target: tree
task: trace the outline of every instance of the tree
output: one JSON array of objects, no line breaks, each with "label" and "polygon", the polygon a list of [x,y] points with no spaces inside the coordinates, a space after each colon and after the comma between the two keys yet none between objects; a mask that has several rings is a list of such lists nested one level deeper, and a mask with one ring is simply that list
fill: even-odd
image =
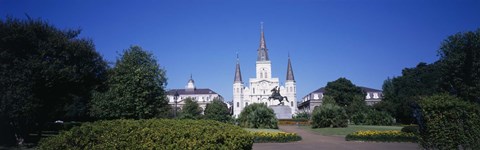
[{"label": "tree", "polygon": [[106,74],[107,64],[96,50],[91,40],[77,37],[81,31],[68,29],[60,30],[44,21],[31,19],[25,20],[15,19],[8,17],[0,22],[0,116],[4,116],[13,127],[16,135],[20,140],[30,132],[37,131],[40,135],[43,125],[47,122],[58,120],[84,120],[88,119],[87,110],[89,101],[91,97],[90,90],[101,88],[103,83],[106,79]]},{"label": "tree", "polygon": [[255,103],[247,106],[243,109],[239,116],[238,120],[241,127],[254,128],[266,128],[277,129],[278,127],[278,123],[277,119],[273,110],[262,103]]},{"label": "tree", "polygon": [[201,115],[202,111],[203,111],[201,107],[199,107],[198,103],[191,98],[189,97],[188,97],[182,101],[185,103],[182,108],[181,117],[183,119],[199,119],[199,118]]},{"label": "tree", "polygon": [[365,93],[362,92],[361,88],[360,88],[355,85],[349,80],[345,78],[340,78],[336,80],[331,82],[328,82],[326,87],[325,88],[325,95],[331,96],[335,101],[337,105],[344,107],[344,106],[348,106],[353,102],[356,97],[362,97],[362,98],[366,96]]},{"label": "tree", "polygon": [[230,112],[229,111],[228,107],[223,101],[218,98],[214,98],[212,102],[206,105],[205,112],[204,110],[205,118],[222,122],[230,122],[231,120]]},{"label": "tree", "polygon": [[99,91],[94,92],[90,114],[96,118],[105,119],[128,118],[137,119],[141,119],[157,117],[165,117],[169,114],[170,110],[165,94],[166,77],[165,70],[161,69],[157,62],[153,57],[151,53],[147,52],[138,46],[133,46],[124,51],[124,52],[120,59],[116,62],[115,66],[111,71],[109,78],[107,82],[109,88],[104,92]]},{"label": "tree", "polygon": [[402,71],[402,76],[393,79],[393,85],[394,93],[385,93],[385,97],[384,101],[389,103],[395,107],[395,112],[394,116],[399,122],[407,124],[414,123],[413,113],[412,109],[412,105],[423,97],[433,95],[433,94],[442,92],[439,86],[440,85],[439,80],[441,75],[439,71],[439,67],[438,62],[433,64],[419,63],[415,68],[407,68]]},{"label": "tree", "polygon": [[472,101],[480,103],[480,29],[477,30],[464,33],[458,33],[447,38],[442,44],[438,52],[440,57],[439,63],[440,61],[441,79],[441,85],[444,90],[465,100]]}]

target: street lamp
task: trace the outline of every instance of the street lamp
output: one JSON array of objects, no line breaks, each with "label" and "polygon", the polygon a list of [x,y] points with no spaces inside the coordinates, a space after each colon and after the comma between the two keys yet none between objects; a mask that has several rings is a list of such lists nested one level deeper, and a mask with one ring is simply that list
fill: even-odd
[{"label": "street lamp", "polygon": [[179,96],[178,91],[176,91],[173,98],[174,98],[175,107],[174,112],[174,118],[178,117],[177,116],[177,107],[178,101],[177,101]]}]

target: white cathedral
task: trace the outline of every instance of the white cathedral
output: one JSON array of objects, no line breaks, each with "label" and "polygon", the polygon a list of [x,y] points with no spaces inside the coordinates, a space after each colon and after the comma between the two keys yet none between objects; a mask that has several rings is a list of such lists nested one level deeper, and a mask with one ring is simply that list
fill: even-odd
[{"label": "white cathedral", "polygon": [[296,84],[291,64],[290,57],[288,57],[288,61],[285,85],[280,85],[279,78],[272,78],[271,62],[268,56],[268,49],[267,49],[262,24],[261,28],[260,43],[259,47],[257,51],[256,72],[255,78],[250,78],[248,86],[244,84],[242,78],[241,74],[239,61],[237,55],[237,61],[234,80],[233,87],[233,114],[236,119],[241,112],[242,112],[243,108],[253,103],[263,103],[268,106],[273,105],[278,105],[280,101],[276,100],[268,100],[272,93],[271,90],[276,87],[279,87],[281,95],[288,97],[288,102],[284,100],[284,105],[290,107],[293,116],[297,111],[296,90]]}]

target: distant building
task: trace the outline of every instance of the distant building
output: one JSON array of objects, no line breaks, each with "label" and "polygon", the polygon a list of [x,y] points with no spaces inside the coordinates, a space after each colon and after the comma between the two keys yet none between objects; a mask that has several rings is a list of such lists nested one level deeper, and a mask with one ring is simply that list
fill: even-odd
[{"label": "distant building", "polygon": [[287,67],[285,84],[283,85],[280,84],[279,78],[272,77],[272,64],[269,57],[263,30],[263,24],[261,28],[260,42],[259,47],[257,50],[256,73],[255,78],[250,78],[248,84],[244,84],[242,78],[240,68],[240,64],[237,57],[237,61],[234,80],[233,87],[233,111],[234,117],[238,117],[238,116],[244,108],[250,104],[257,103],[263,103],[268,106],[273,105],[278,105],[280,101],[276,100],[268,100],[272,93],[271,90],[275,88],[279,89],[281,95],[288,97],[288,102],[284,100],[284,105],[291,108],[292,115],[297,112],[296,89],[296,83],[294,77],[291,62],[289,57]]},{"label": "distant building", "polygon": [[[299,105],[298,108],[300,112],[306,112],[311,113],[316,106],[320,106],[322,104],[325,91],[325,87],[322,87],[310,93],[303,97],[302,101]],[[381,101],[383,97],[383,94],[381,90],[365,87],[360,87],[362,90],[366,95],[365,99],[365,103],[370,106],[375,104]]]},{"label": "distant building", "polygon": [[169,101],[169,104],[173,107],[175,107],[174,96],[177,91],[179,95],[178,98],[178,105],[177,103],[178,110],[181,110],[182,106],[185,104],[183,100],[189,97],[196,101],[203,110],[205,110],[207,104],[213,101],[213,99],[218,97],[219,99],[223,101],[223,97],[209,88],[198,88],[198,90],[195,86],[194,81],[191,76],[190,79],[184,89],[171,89],[167,91],[167,97]]}]

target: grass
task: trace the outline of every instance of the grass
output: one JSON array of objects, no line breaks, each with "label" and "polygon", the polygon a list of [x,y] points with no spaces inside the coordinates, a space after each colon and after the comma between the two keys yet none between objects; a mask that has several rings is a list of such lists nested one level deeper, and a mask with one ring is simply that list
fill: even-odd
[{"label": "grass", "polygon": [[377,130],[381,131],[388,130],[398,130],[400,131],[402,127],[400,126],[379,126],[361,125],[348,125],[348,127],[346,128],[320,128],[312,129],[311,126],[301,126],[301,128],[323,135],[330,136],[346,136],[346,135],[357,131],[364,130]]},{"label": "grass", "polygon": [[246,130],[252,132],[283,132],[283,131],[276,129],[264,129],[250,128],[243,128]]}]

